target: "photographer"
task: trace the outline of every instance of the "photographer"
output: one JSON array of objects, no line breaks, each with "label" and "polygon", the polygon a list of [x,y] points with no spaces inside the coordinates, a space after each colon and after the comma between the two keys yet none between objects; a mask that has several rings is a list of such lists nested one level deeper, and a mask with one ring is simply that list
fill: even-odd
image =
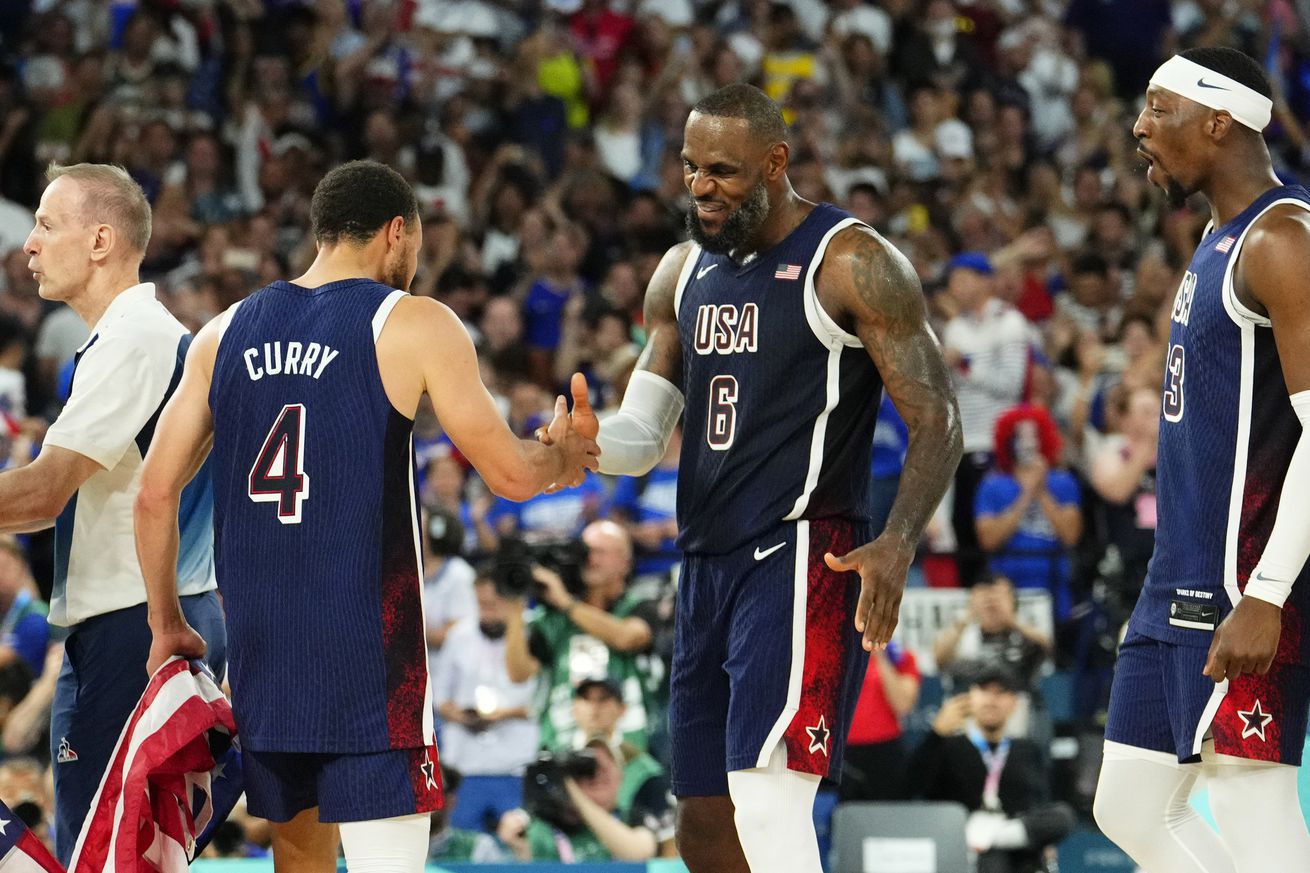
[{"label": "photographer", "polygon": [[529,770],[524,792],[526,810],[513,810],[503,817],[497,834],[519,860],[578,862],[601,861],[646,861],[658,856],[675,857],[673,805],[666,781],[655,762],[626,743],[616,751],[603,738],[591,740],[582,751],[554,758],[547,756]]},{"label": "photographer", "polygon": [[515,607],[497,592],[489,571],[481,568],[473,587],[478,613],[457,623],[447,637],[445,654],[433,676],[434,698],[443,721],[440,750],[443,763],[460,770],[464,778],[459,808],[447,811],[452,827],[482,831],[487,822],[495,823],[506,810],[520,806],[523,769],[536,758],[539,731],[530,709],[533,690],[529,683],[512,683],[506,674],[505,639],[508,613]]},{"label": "photographer", "polygon": [[581,585],[570,591],[561,573],[538,564],[531,567],[539,604],[526,619],[521,608],[509,609],[506,639],[506,662],[510,680],[520,683],[536,675],[545,690],[545,705],[540,714],[543,748],[573,748],[577,729],[572,710],[573,689],[583,679],[600,675],[619,677],[626,711],[618,727],[626,741],[644,750],[648,745],[647,678],[637,657],[651,646],[653,605],[626,591],[632,567],[632,542],[624,529],[612,521],[596,521],[584,528],[581,539],[587,548],[587,559],[579,574]]}]

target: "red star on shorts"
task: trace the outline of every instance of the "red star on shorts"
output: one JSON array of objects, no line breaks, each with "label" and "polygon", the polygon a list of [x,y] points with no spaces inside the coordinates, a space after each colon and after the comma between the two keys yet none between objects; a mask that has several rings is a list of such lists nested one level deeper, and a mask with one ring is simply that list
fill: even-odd
[{"label": "red star on shorts", "polygon": [[810,743],[808,749],[809,753],[821,752],[828,757],[828,744],[830,736],[830,732],[827,728],[824,716],[821,715],[817,726],[804,728],[810,737]]},{"label": "red star on shorts", "polygon": [[1237,714],[1244,722],[1241,738],[1245,739],[1253,735],[1258,736],[1261,741],[1267,741],[1265,727],[1274,719],[1271,714],[1264,712],[1258,698],[1250,711],[1238,711]]}]

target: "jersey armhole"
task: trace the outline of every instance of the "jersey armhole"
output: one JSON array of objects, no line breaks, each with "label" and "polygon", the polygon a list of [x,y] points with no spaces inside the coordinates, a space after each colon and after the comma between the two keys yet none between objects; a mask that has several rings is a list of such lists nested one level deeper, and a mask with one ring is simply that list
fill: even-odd
[{"label": "jersey armhole", "polygon": [[239,300],[227,309],[220,317],[220,321],[217,334],[217,343],[221,344],[223,338],[237,310],[243,301]]},{"label": "jersey armhole", "polygon": [[675,322],[679,316],[680,305],[684,291],[690,280],[691,274],[699,260],[702,249],[698,244],[693,243],[688,251],[686,259],[678,277],[675,291],[674,302]]},{"label": "jersey armhole", "polygon": [[1298,198],[1280,198],[1267,206],[1248,223],[1233,245],[1229,259],[1225,269],[1221,287],[1221,295],[1226,310],[1233,321],[1240,326],[1249,325],[1268,328],[1272,326],[1272,322],[1267,316],[1259,314],[1242,303],[1236,292],[1234,278],[1235,269],[1245,237],[1264,214],[1276,206],[1284,204],[1292,204],[1310,212],[1310,204]]},{"label": "jersey armhole", "polygon": [[376,311],[372,321],[372,331],[375,344],[378,340],[383,329],[394,307],[407,292],[399,290],[393,290],[383,300]]},{"label": "jersey armhole", "polygon": [[840,231],[853,226],[867,227],[855,217],[848,217],[838,222],[826,232],[817,247],[806,272],[803,294],[807,321],[816,337],[829,350],[838,350],[844,347],[857,348],[862,346],[860,339],[842,328],[837,323],[823,307],[818,298],[815,282],[815,278],[831,239]]}]

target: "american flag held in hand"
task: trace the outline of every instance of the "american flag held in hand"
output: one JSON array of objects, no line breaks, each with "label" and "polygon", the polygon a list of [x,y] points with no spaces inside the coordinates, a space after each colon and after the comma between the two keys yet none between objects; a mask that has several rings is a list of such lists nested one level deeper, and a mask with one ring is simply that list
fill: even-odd
[{"label": "american flag held in hand", "polygon": [[[174,657],[155,673],[120,737],[92,806],[92,814],[82,828],[69,869],[72,873],[113,870],[122,873],[181,873],[201,850],[213,829],[226,818],[241,793],[240,765],[234,720],[229,703],[206,670],[197,663]],[[42,869],[61,871],[61,867],[12,867],[7,856],[0,863],[0,873],[14,873]]]},{"label": "american flag held in hand", "polygon": [[51,853],[8,806],[0,801],[0,870],[4,873],[65,873]]}]

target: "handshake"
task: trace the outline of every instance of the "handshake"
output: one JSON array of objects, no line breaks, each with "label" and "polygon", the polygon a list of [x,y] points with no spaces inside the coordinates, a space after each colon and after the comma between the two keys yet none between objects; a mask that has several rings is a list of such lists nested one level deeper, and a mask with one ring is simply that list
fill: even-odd
[{"label": "handshake", "polygon": [[587,470],[597,471],[600,451],[596,441],[599,430],[599,422],[590,404],[586,379],[581,373],[573,373],[570,385],[574,408],[570,414],[566,398],[562,395],[556,397],[553,420],[547,425],[536,429],[534,436],[544,446],[556,448],[562,456],[563,472],[544,490],[549,493],[579,485],[585,478]]}]

